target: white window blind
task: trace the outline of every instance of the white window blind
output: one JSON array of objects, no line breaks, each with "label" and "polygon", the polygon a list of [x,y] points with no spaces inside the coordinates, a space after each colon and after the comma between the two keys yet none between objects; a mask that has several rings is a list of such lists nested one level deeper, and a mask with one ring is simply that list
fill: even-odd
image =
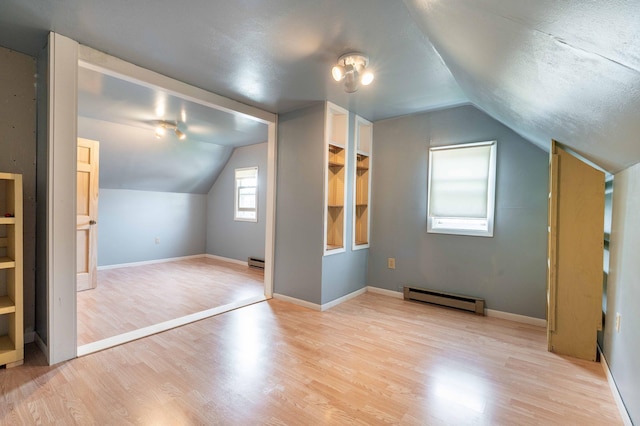
[{"label": "white window blind", "polygon": [[495,163],[496,141],[431,148],[429,162],[428,211],[428,232],[486,236],[493,236],[494,195],[495,191]]},{"label": "white window blind", "polygon": [[241,221],[257,221],[257,188],[258,170],[257,167],[235,169],[235,206],[234,219]]}]

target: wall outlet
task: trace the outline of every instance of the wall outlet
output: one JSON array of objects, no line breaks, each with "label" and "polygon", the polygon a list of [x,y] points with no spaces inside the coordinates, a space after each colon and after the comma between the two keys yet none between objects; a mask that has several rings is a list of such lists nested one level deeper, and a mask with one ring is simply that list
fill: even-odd
[{"label": "wall outlet", "polygon": [[395,269],[396,267],[395,258],[388,258],[388,269]]},{"label": "wall outlet", "polygon": [[155,244],[160,244],[160,240],[159,237],[156,237],[155,240]]},{"label": "wall outlet", "polygon": [[616,313],[615,322],[615,326],[616,332],[618,332],[620,331],[621,315],[620,313]]}]

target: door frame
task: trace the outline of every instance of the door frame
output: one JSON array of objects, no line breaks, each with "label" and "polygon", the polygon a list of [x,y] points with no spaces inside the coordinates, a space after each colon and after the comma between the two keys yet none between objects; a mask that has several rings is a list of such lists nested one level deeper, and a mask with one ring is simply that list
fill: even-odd
[{"label": "door frame", "polygon": [[75,238],[76,215],[75,211],[77,120],[77,82],[78,67],[93,69],[128,81],[159,89],[205,106],[267,124],[267,175],[265,241],[265,263],[264,286],[266,299],[273,296],[277,146],[277,115],[195,87],[141,67],[80,44],[73,40],[52,32],[49,36],[48,53],[48,125],[46,147],[48,153],[47,170],[47,228],[44,232],[47,243],[47,257],[45,261],[47,288],[47,328],[45,337],[36,339],[51,365],[77,356],[76,320],[77,316],[75,268],[76,253]]}]

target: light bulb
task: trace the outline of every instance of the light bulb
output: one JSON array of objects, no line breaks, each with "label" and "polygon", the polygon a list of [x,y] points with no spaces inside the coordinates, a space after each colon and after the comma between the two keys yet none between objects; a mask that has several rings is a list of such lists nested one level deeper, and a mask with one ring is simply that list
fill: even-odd
[{"label": "light bulb", "polygon": [[361,84],[365,86],[370,85],[374,78],[374,74],[370,71],[364,71],[364,72],[361,77]]},{"label": "light bulb", "polygon": [[158,138],[160,138],[165,135],[166,131],[164,127],[162,126],[157,126],[155,132],[155,136]]},{"label": "light bulb", "polygon": [[344,78],[345,74],[345,69],[344,67],[339,65],[335,65],[332,69],[332,76],[334,80],[339,82],[340,81]]},{"label": "light bulb", "polygon": [[180,130],[176,128],[175,133],[179,140],[184,140],[186,138],[186,134],[181,131]]}]

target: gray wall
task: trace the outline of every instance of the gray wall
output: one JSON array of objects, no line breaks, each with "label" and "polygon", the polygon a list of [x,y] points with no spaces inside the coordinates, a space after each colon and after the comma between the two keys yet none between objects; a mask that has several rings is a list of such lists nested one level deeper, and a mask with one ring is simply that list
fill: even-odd
[{"label": "gray wall", "polygon": [[[387,120],[374,123],[374,142],[372,196],[372,229],[368,276],[369,285],[400,292],[403,285],[413,285],[486,298],[487,308],[545,319],[546,283],[546,262],[548,154],[471,105],[456,108]],[[489,140],[498,140],[495,226],[493,238],[430,234],[426,230],[428,147]],[[387,269],[387,260],[391,257],[396,258],[396,270]]]},{"label": "gray wall", "polygon": [[[208,254],[246,261],[248,257],[256,257],[264,259],[265,253],[266,195],[267,173],[267,143],[253,145],[236,148],[209,192],[207,200],[207,217],[206,250]],[[258,167],[258,222],[234,221],[235,186],[235,168]]]},{"label": "gray wall", "polygon": [[[323,257],[324,229],[324,154],[325,146],[324,135],[325,103],[319,104],[280,116],[278,127],[278,165],[277,184],[275,270],[274,292],[321,305],[327,303],[364,287],[366,283],[368,249],[352,251],[352,208],[347,208],[347,233],[345,237],[345,252]],[[354,160],[351,156],[354,143],[353,131],[354,116],[350,113],[350,126],[347,189],[347,207],[352,205]]]},{"label": "gray wall", "polygon": [[[353,213],[354,173],[355,161],[354,157],[355,143],[354,133],[355,127],[355,115],[350,113],[349,122],[349,131],[346,185],[347,197],[347,202],[345,210],[346,232],[344,240],[345,252],[322,257],[322,305],[365,287],[367,282],[367,271],[368,249],[352,250],[353,240]],[[375,157],[375,146],[373,146],[373,154]],[[372,175],[375,170],[371,170]]]},{"label": "gray wall", "polygon": [[[610,242],[610,256],[609,275],[607,285],[607,313],[604,332],[604,354],[628,412],[634,424],[640,424],[640,355],[640,310],[637,305],[640,300],[640,264],[637,259],[640,252],[640,171],[640,163],[615,175],[614,182],[611,235]],[[615,331],[615,314],[621,313],[620,332]]]},{"label": "gray wall", "polygon": [[0,172],[18,173],[23,175],[24,273],[24,331],[33,331],[35,326],[35,287],[36,233],[36,94],[35,90],[36,60],[32,57],[1,47],[0,48]]},{"label": "gray wall", "polygon": [[[128,190],[100,189],[99,197],[98,234],[98,265],[101,266],[203,254],[206,246],[206,222],[207,196],[198,194],[170,193]],[[159,238],[160,244],[155,244],[155,238]]]},{"label": "gray wall", "polygon": [[279,116],[278,123],[276,225],[274,265],[274,292],[321,305],[322,283],[323,229],[323,172],[324,144],[323,140],[324,124],[324,104],[318,104],[311,107]]}]

